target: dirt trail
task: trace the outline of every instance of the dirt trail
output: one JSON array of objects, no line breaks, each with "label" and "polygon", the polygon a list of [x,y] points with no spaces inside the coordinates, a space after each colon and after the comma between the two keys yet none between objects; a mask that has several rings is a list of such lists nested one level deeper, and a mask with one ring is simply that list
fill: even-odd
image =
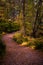
[{"label": "dirt trail", "polygon": [[12,40],[12,38],[14,34],[7,34],[3,36],[3,40],[5,43],[7,47],[6,50],[7,50],[6,55],[4,61],[5,62],[1,64],[3,65],[43,65],[43,52],[30,49],[29,47],[22,47],[18,45],[17,44],[17,43]]}]

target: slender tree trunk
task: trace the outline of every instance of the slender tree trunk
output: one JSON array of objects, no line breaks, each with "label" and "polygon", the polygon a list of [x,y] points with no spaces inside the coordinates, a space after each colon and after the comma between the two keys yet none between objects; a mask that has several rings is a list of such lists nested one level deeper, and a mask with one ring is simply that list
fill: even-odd
[{"label": "slender tree trunk", "polygon": [[33,36],[36,37],[37,37],[37,34],[39,26],[41,22],[41,10],[42,0],[39,0],[38,5],[37,3],[38,7],[36,14],[36,17],[33,30]]},{"label": "slender tree trunk", "polygon": [[23,34],[26,35],[26,31],[25,22],[25,0],[22,0],[22,5],[23,3],[22,7],[23,5]]}]

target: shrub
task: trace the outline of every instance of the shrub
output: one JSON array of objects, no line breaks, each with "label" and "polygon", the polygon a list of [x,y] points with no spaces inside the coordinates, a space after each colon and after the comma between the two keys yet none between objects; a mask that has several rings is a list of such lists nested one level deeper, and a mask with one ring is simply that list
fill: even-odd
[{"label": "shrub", "polygon": [[20,29],[20,24],[14,22],[12,25],[13,29],[13,31],[19,31]]},{"label": "shrub", "polygon": [[23,36],[22,40],[24,41],[22,42],[27,42],[28,40],[28,38]]},{"label": "shrub", "polygon": [[22,44],[23,40],[22,42],[22,39],[18,39],[15,41],[19,44]]},{"label": "shrub", "polygon": [[33,43],[32,42],[28,42],[27,46],[33,46]]},{"label": "shrub", "polygon": [[19,24],[15,22],[11,22],[3,20],[0,20],[0,32],[9,32],[7,33],[14,32],[20,30],[20,25]]},{"label": "shrub", "polygon": [[43,42],[41,41],[35,41],[35,49],[43,49]]},{"label": "shrub", "polygon": [[43,49],[43,41],[37,40],[33,41],[35,42],[31,41],[28,41],[28,44],[25,46],[28,46],[32,48],[33,49]]},{"label": "shrub", "polygon": [[16,42],[21,44],[22,42],[22,33],[16,32],[13,37],[13,38]]},{"label": "shrub", "polygon": [[30,48],[35,47],[33,42],[32,41],[28,41],[26,45],[28,47],[32,47]]},{"label": "shrub", "polygon": [[3,57],[5,55],[6,49],[6,45],[2,42],[1,38],[2,38],[0,34],[0,57]]},{"label": "shrub", "polygon": [[24,46],[28,46],[28,42],[24,42],[20,45]]},{"label": "shrub", "polygon": [[14,34],[13,39],[19,44],[23,43],[24,42],[29,40],[25,37],[24,37],[22,33],[17,32],[17,33]]},{"label": "shrub", "polygon": [[[18,32],[14,34],[13,39],[19,44],[30,47],[33,49],[43,49],[43,40],[42,39],[38,40],[33,38],[28,37],[30,38],[26,37],[23,37],[25,36],[21,33]],[[41,40],[41,41],[40,42],[40,40]]]}]

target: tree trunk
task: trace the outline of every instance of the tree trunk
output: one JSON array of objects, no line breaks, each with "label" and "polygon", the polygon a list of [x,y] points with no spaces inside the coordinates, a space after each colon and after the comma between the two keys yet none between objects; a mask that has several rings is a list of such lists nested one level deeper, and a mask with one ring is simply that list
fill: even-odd
[{"label": "tree trunk", "polygon": [[23,12],[23,34],[26,35],[26,30],[25,27],[26,29],[25,24],[25,0],[22,0],[22,4]]},{"label": "tree trunk", "polygon": [[37,34],[39,26],[41,22],[41,10],[42,0],[39,0],[38,5],[37,3],[38,7],[36,14],[36,17],[33,30],[33,37],[37,37],[38,35]]}]

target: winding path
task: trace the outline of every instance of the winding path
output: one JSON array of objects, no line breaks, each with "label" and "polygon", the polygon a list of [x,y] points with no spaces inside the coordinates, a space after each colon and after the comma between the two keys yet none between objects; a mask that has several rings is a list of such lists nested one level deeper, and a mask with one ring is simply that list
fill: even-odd
[{"label": "winding path", "polygon": [[7,48],[5,49],[7,50],[6,55],[4,59],[4,63],[3,61],[2,65],[43,65],[43,52],[35,50],[33,50],[28,47],[23,47],[19,45],[17,45],[17,43],[12,40],[12,38],[14,34],[7,34],[3,36],[3,40],[5,43]]}]

